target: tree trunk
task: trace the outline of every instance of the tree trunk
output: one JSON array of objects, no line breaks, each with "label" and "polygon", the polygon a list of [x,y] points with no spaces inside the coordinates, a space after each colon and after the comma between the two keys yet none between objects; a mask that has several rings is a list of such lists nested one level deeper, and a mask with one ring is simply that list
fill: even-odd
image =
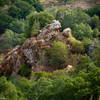
[{"label": "tree trunk", "polygon": [[99,96],[97,100],[100,100],[100,96]]},{"label": "tree trunk", "polygon": [[93,100],[93,95],[91,95],[90,98],[90,100]]}]

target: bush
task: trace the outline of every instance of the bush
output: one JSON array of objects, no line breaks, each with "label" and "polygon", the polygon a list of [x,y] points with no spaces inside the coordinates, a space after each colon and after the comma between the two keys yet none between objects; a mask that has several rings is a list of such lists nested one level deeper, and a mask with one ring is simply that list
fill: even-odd
[{"label": "bush", "polygon": [[43,11],[44,9],[43,5],[40,3],[40,0],[22,0],[27,2],[31,5],[35,7],[33,8],[35,8],[37,12]]},{"label": "bush", "polygon": [[0,0],[0,5],[1,7],[5,5],[8,5],[12,2],[9,0]]},{"label": "bush", "polygon": [[82,39],[87,38],[91,39],[93,35],[93,31],[89,25],[87,24],[79,23],[81,24],[75,24],[73,30],[73,36],[75,36],[75,38],[79,40],[84,40]]},{"label": "bush", "polygon": [[28,22],[24,20],[20,20],[16,19],[17,20],[12,21],[9,26],[9,29],[17,33],[24,33],[25,31],[28,27]]},{"label": "bush", "polygon": [[[3,36],[1,41],[2,41],[0,44],[0,45],[3,45],[4,48],[9,49],[9,48],[12,48],[15,47],[16,45],[19,45],[23,43],[26,38],[25,38],[25,35],[24,34],[18,34],[12,31],[12,30],[9,30],[7,29],[3,35]],[[5,45],[4,44],[5,44]],[[1,47],[2,47],[2,46]]]},{"label": "bush", "polygon": [[93,37],[96,38],[100,37],[100,32],[98,28],[95,28],[93,31]]},{"label": "bush", "polygon": [[89,48],[92,42],[92,40],[88,38],[84,38],[82,41],[84,46],[85,52],[86,53],[88,54]]},{"label": "bush", "polygon": [[88,23],[89,19],[90,19],[89,15],[88,15],[84,12],[81,10],[74,10],[76,11],[71,11],[67,12],[63,19],[61,23],[62,23],[62,28],[65,29],[67,27],[69,27],[73,29],[74,25],[77,24],[84,23]]},{"label": "bush", "polygon": [[92,55],[94,60],[95,60],[95,64],[99,67],[100,67],[100,46],[99,46],[94,50]]},{"label": "bush", "polygon": [[20,18],[18,19],[22,18],[26,18],[27,14],[28,16],[30,12],[31,13],[33,11],[35,11],[34,7],[28,3],[24,1],[20,0],[19,0],[15,2],[15,4],[10,7],[8,11],[10,16],[14,17],[15,18]]},{"label": "bush", "polygon": [[46,53],[48,60],[48,62],[49,66],[53,66],[57,68],[62,68],[66,66],[67,60],[68,52],[67,48],[65,44],[61,42],[53,42],[52,46],[50,46],[52,47],[48,49],[47,48]]},{"label": "bush", "polygon": [[100,25],[100,20],[98,16],[96,15],[95,15],[91,18],[90,25],[92,28],[93,29],[98,28]]},{"label": "bush", "polygon": [[80,70],[85,70],[87,72],[88,71],[88,67],[92,64],[94,65],[92,61],[89,56],[85,55],[86,56],[82,56],[81,55],[80,60],[78,64],[77,68],[78,72]]},{"label": "bush", "polygon": [[71,44],[72,50],[70,50],[74,53],[84,53],[84,48],[83,43],[82,43],[79,41],[73,41],[72,46]]},{"label": "bush", "polygon": [[31,80],[33,81],[37,81],[42,78],[51,78],[52,77],[52,73],[46,72],[33,72],[31,75]]},{"label": "bush", "polygon": [[74,53],[84,53],[84,48],[83,43],[77,40],[73,37],[69,37],[71,38],[68,38],[69,43],[71,47],[71,52]]},{"label": "bush", "polygon": [[17,100],[17,96],[18,97],[16,88],[11,82],[7,81],[7,79],[6,78],[2,76],[1,78],[0,76],[0,98],[3,98],[7,100]]},{"label": "bush", "polygon": [[1,14],[0,17],[0,34],[1,34],[7,29],[8,29],[10,24],[13,20],[13,18],[5,13],[6,14]]},{"label": "bush", "polygon": [[28,65],[23,64],[21,65],[20,74],[21,76],[28,77],[30,75],[31,71],[31,70]]},{"label": "bush", "polygon": [[91,8],[86,11],[88,15],[89,14],[91,16],[96,15],[100,17],[100,5],[95,5],[95,6]]},{"label": "bush", "polygon": [[51,22],[54,18],[54,17],[47,12],[39,12],[41,13],[34,12],[36,13],[32,13],[28,16],[29,24],[29,28],[27,32],[27,36],[30,37],[32,35],[36,35],[38,33],[39,29],[43,28],[45,26]]}]

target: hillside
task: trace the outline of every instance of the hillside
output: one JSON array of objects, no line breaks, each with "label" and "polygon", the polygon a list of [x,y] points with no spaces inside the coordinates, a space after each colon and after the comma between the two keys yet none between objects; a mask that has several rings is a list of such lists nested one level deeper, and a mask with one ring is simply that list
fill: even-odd
[{"label": "hillside", "polygon": [[[86,0],[77,0],[70,2],[72,3],[67,3],[61,2],[63,3],[59,2],[57,1],[59,0],[40,0],[43,5],[47,8],[49,7],[50,8],[54,6],[66,8],[75,9],[78,7],[85,9],[92,7],[94,4],[94,3],[89,2]],[[98,3],[99,3],[99,2],[98,1]]]},{"label": "hillside", "polygon": [[0,0],[0,100],[100,100],[100,3],[99,5],[100,0]]}]

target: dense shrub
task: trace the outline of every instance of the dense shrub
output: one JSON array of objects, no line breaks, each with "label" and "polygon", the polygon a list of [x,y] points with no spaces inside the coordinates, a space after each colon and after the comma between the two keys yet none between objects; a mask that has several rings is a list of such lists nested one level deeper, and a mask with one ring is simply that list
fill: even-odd
[{"label": "dense shrub", "polygon": [[95,63],[99,68],[100,66],[100,46],[98,46],[94,51],[92,55],[95,61]]},{"label": "dense shrub", "polygon": [[84,38],[82,41],[84,46],[85,52],[86,53],[88,54],[89,48],[92,42],[92,40],[88,38]]},{"label": "dense shrub", "polygon": [[40,3],[40,0],[22,0],[25,1],[32,5],[33,7],[34,5],[34,9],[35,8],[37,12],[43,11],[44,9],[43,5]]},{"label": "dense shrub", "polygon": [[95,28],[93,31],[93,37],[96,38],[100,37],[100,32],[98,28]]},{"label": "dense shrub", "polygon": [[20,74],[21,76],[28,77],[30,74],[31,70],[28,65],[23,64],[21,65]]},{"label": "dense shrub", "polygon": [[84,47],[82,42],[77,40],[73,37],[69,37],[71,38],[68,38],[69,43],[71,47],[71,52],[74,53],[84,53]]},{"label": "dense shrub", "polygon": [[49,66],[57,67],[58,68],[62,68],[66,66],[67,59],[68,55],[68,51],[66,45],[64,43],[60,42],[54,42],[51,47],[52,48],[50,48],[46,50],[46,54],[48,58],[48,62]]},{"label": "dense shrub", "polygon": [[9,29],[17,33],[24,33],[25,31],[26,29],[27,31],[28,26],[28,22],[24,20],[19,20],[17,19],[11,22],[13,23],[10,23],[9,28]]},{"label": "dense shrub", "polygon": [[0,34],[1,34],[8,28],[9,28],[10,23],[13,21],[13,18],[10,16],[6,14],[1,14],[0,17]]},{"label": "dense shrub", "polygon": [[62,27],[63,29],[67,27],[73,28],[75,24],[85,23],[89,23],[88,22],[90,18],[89,15],[88,15],[84,12],[80,10],[74,10],[76,11],[71,11],[67,12],[62,21]]},{"label": "dense shrub", "polygon": [[98,16],[96,15],[94,15],[91,19],[89,24],[91,24],[89,25],[93,28],[91,29],[98,28],[99,28],[100,24],[100,20]]},{"label": "dense shrub", "polygon": [[7,79],[6,78],[2,76],[1,78],[0,76],[0,97],[1,99],[12,100],[17,100],[17,96],[18,97],[16,88],[11,82],[7,81]]},{"label": "dense shrub", "polygon": [[100,5],[95,5],[95,6],[91,8],[86,11],[90,16],[96,15],[100,17]]},{"label": "dense shrub", "polygon": [[[8,30],[8,28],[3,35],[1,39],[0,46],[0,48],[5,49],[9,49],[15,47],[17,45],[19,45],[23,43],[25,39],[26,39],[24,34],[18,34],[12,31],[13,30]],[[4,44],[5,44],[5,45],[4,46]]]},{"label": "dense shrub", "polygon": [[73,36],[75,36],[75,38],[79,40],[84,40],[82,39],[87,38],[91,39],[93,35],[93,31],[89,25],[87,24],[79,23],[81,24],[75,24],[73,30]]},{"label": "dense shrub", "polygon": [[10,7],[8,11],[10,16],[14,17],[15,18],[26,18],[27,15],[30,15],[28,14],[35,10],[33,6],[28,3],[27,2],[18,0],[19,1],[15,2],[15,4]]},{"label": "dense shrub", "polygon": [[54,18],[52,15],[47,12],[43,11],[45,12],[36,13],[38,12],[32,13],[28,16],[29,24],[29,28],[27,32],[27,35],[30,36],[38,33],[38,30],[42,28],[51,22]]},{"label": "dense shrub", "polygon": [[0,5],[1,7],[5,5],[8,5],[12,2],[9,0],[0,0]]}]

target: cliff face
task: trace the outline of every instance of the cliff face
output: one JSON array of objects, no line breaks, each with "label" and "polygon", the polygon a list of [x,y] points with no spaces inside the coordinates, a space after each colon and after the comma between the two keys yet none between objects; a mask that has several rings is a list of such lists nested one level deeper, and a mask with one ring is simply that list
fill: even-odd
[{"label": "cliff face", "polygon": [[51,24],[48,25],[41,30],[40,30],[38,35],[36,37],[32,37],[26,40],[22,46],[18,46],[16,47],[7,54],[4,59],[0,65],[0,73],[4,75],[9,75],[18,73],[20,69],[20,67],[22,64],[26,64],[31,68],[37,67],[43,65],[41,66],[45,66],[46,62],[46,58],[44,57],[43,53],[42,53],[45,48],[49,48],[51,45],[53,41],[61,41],[67,44],[70,42],[66,39],[67,37],[71,35],[71,31],[70,28],[65,29],[63,32],[60,32],[59,30],[61,27],[61,25],[59,21],[53,20]]}]

